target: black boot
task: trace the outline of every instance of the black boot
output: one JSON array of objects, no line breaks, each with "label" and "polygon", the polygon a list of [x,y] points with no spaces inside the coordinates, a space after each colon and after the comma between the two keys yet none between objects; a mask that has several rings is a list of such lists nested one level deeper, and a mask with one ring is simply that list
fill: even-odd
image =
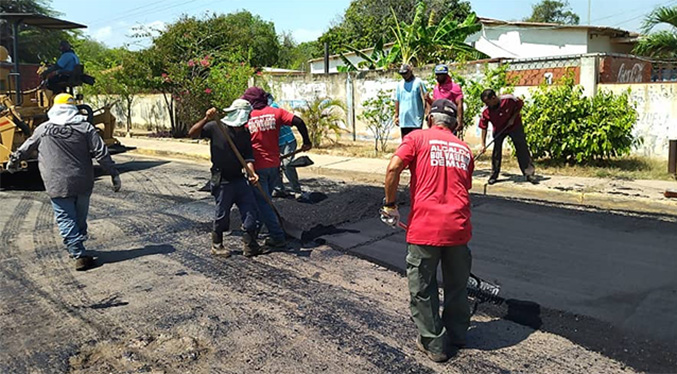
[{"label": "black boot", "polygon": [[243,253],[245,257],[251,257],[260,254],[260,247],[256,240],[256,232],[253,230],[244,233],[242,239],[243,237]]}]

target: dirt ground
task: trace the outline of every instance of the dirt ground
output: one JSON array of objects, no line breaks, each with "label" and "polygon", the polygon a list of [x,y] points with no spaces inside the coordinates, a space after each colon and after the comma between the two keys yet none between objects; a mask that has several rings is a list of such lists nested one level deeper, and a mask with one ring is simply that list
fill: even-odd
[{"label": "dirt ground", "polygon": [[[9,183],[10,188],[1,192],[0,226],[0,373],[417,373],[633,373],[637,369],[555,334],[536,330],[500,319],[483,309],[473,317],[468,347],[448,363],[436,365],[415,349],[416,330],[409,314],[406,281],[400,274],[313,241],[293,244],[288,249],[248,259],[242,256],[238,231],[227,237],[228,244],[237,254],[226,260],[208,254],[212,196],[198,190],[208,180],[207,166],[121,156],[115,156],[122,172],[123,191],[113,194],[107,175],[97,181],[91,203],[88,247],[98,256],[98,267],[83,273],[75,272],[56,230],[48,197],[34,184]],[[319,179],[306,182],[307,186],[329,196],[319,204],[304,204],[288,200],[280,202],[283,212],[306,230],[321,224],[329,228],[373,215],[380,202],[380,190]]]}]

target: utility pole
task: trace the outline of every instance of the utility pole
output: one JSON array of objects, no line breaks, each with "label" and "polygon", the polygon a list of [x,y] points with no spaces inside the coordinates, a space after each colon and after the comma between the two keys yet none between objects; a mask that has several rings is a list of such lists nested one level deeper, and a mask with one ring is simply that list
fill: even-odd
[{"label": "utility pole", "polygon": [[588,0],[588,14],[587,23],[589,27],[591,24],[591,1],[593,0]]}]

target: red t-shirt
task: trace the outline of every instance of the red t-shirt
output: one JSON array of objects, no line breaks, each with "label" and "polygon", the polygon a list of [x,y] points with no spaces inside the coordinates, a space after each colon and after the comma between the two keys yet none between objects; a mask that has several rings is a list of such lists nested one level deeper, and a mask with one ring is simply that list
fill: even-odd
[{"label": "red t-shirt", "polygon": [[406,237],[408,243],[420,245],[441,246],[450,246],[467,244],[471,240],[472,233],[469,190],[472,186],[472,175],[474,168],[473,158],[470,148],[450,131],[439,127],[434,127],[429,129],[412,132],[404,138],[395,155],[402,159],[411,172],[411,209],[408,220],[409,224]]},{"label": "red t-shirt", "polygon": [[489,108],[485,108],[480,119],[479,125],[480,129],[488,129],[488,123],[491,122],[493,126],[493,131],[495,135],[507,126],[508,121],[513,114],[517,111],[517,115],[512,128],[517,128],[522,125],[521,114],[520,112],[523,105],[523,101],[513,95],[502,95],[500,98],[499,108],[493,110]]},{"label": "red t-shirt", "polygon": [[267,168],[276,168],[280,166],[279,142],[279,134],[280,126],[290,126],[295,115],[281,108],[275,108],[268,106],[262,109],[254,110],[250,113],[250,118],[246,126],[251,134],[251,139],[255,162],[254,165],[256,170]]}]

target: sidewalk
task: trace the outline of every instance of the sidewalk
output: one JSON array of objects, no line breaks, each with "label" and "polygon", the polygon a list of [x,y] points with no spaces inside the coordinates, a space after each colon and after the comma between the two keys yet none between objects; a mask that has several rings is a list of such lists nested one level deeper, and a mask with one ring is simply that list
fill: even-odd
[{"label": "sidewalk", "polygon": [[[677,216],[677,200],[664,197],[663,193],[668,189],[677,189],[677,182],[649,180],[616,180],[605,178],[595,178],[539,175],[540,183],[535,185],[524,181],[518,170],[505,170],[498,183],[491,186],[485,184],[490,172],[489,163],[479,163],[476,167],[473,183],[473,192],[486,195],[564,204],[580,205],[603,209]],[[315,154],[308,154],[315,164],[309,167],[298,169],[302,177],[316,175],[332,177],[367,183],[382,184],[388,160],[369,158],[356,158]],[[209,146],[203,143],[165,139],[129,138],[119,138],[125,146],[138,148],[128,153],[199,160],[209,160]],[[410,178],[406,170],[402,177],[401,184],[407,184]]]}]

